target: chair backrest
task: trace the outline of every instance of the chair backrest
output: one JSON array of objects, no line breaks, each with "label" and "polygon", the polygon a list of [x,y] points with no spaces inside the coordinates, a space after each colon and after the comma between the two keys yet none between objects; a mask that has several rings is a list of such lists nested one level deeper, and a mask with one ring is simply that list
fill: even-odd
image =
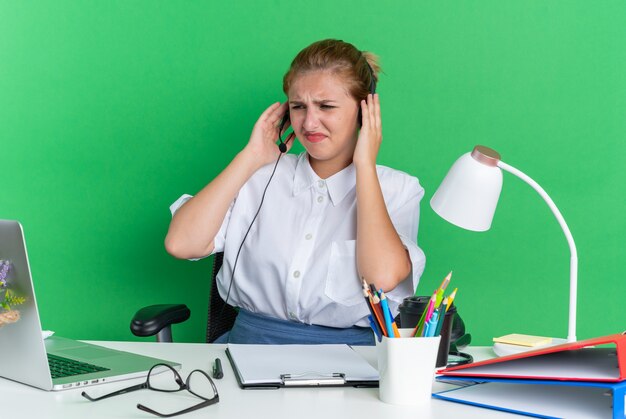
[{"label": "chair backrest", "polygon": [[233,307],[225,303],[221,297],[217,289],[217,282],[216,277],[222,265],[223,259],[223,253],[214,253],[213,270],[211,280],[211,286],[209,299],[208,316],[206,339],[207,343],[212,343],[223,334],[231,329],[237,315],[237,310]]}]

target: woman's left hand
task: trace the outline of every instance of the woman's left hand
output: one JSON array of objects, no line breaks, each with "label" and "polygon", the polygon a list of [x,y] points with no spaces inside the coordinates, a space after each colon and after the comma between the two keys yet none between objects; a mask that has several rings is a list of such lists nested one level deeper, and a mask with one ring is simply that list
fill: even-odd
[{"label": "woman's left hand", "polygon": [[367,99],[361,101],[362,125],[359,133],[357,142],[353,157],[354,165],[375,165],[377,156],[382,140],[382,129],[380,107],[379,94],[368,94]]}]

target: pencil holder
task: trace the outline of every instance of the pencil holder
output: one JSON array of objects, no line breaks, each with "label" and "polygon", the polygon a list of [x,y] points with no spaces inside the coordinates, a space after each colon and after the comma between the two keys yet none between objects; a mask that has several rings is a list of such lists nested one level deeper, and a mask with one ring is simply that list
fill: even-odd
[{"label": "pencil holder", "polygon": [[379,379],[379,399],[386,403],[401,405],[420,405],[430,402],[435,371],[435,365],[440,341],[440,337],[412,337],[412,329],[400,329],[401,338],[391,338],[383,337],[382,341],[377,344],[377,348]]},{"label": "pencil holder", "polygon": [[[410,328],[416,326],[424,310],[426,310],[430,297],[427,296],[406,297],[399,307],[400,317],[400,325],[404,328]],[[441,338],[437,358],[436,367],[445,367],[448,362],[448,354],[450,349],[451,333],[457,311],[456,307],[452,305],[445,314],[444,321],[440,334]]]}]

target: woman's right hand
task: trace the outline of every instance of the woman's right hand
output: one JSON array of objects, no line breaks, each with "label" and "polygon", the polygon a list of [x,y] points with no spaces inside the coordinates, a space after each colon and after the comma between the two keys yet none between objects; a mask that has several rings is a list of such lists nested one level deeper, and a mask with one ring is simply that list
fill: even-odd
[{"label": "woman's right hand", "polygon": [[[277,145],[279,125],[282,118],[288,108],[288,102],[281,104],[277,102],[267,108],[261,115],[254,126],[248,143],[243,151],[254,157],[254,161],[257,163],[259,168],[276,160],[280,152]],[[284,141],[287,146],[287,150],[291,149],[293,139],[295,136],[292,132]],[[289,120],[283,128],[283,132],[289,128],[290,125]]]}]

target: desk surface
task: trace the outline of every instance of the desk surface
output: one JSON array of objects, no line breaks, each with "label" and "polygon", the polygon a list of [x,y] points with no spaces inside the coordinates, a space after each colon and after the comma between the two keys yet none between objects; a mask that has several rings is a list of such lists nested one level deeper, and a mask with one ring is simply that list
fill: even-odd
[{"label": "desk surface", "polygon": [[[195,368],[210,371],[214,358],[221,357],[225,378],[215,381],[221,398],[218,404],[181,416],[186,419],[199,418],[305,418],[387,418],[391,419],[414,418],[424,419],[431,418],[517,418],[521,416],[433,399],[428,407],[420,408],[388,405],[378,400],[378,388],[358,389],[349,387],[327,388],[296,388],[273,390],[240,390],[225,354],[225,345],[118,342],[91,342],[101,345],[164,359],[174,360],[183,363],[182,377]],[[185,392],[174,394],[165,394],[147,390],[143,390],[96,402],[89,402],[80,395],[83,389],[70,390],[59,392],[47,392],[0,378],[0,417],[4,419],[39,418],[65,419],[130,418],[157,418],[136,408],[137,402],[164,412],[182,409],[196,403],[197,399]],[[95,396],[139,383],[144,380],[130,380],[90,387],[84,390]],[[477,360],[493,357],[492,349],[477,347],[469,350]],[[375,347],[360,347],[356,348],[372,365],[376,365]],[[434,392],[452,387],[441,383],[435,383]]]}]

